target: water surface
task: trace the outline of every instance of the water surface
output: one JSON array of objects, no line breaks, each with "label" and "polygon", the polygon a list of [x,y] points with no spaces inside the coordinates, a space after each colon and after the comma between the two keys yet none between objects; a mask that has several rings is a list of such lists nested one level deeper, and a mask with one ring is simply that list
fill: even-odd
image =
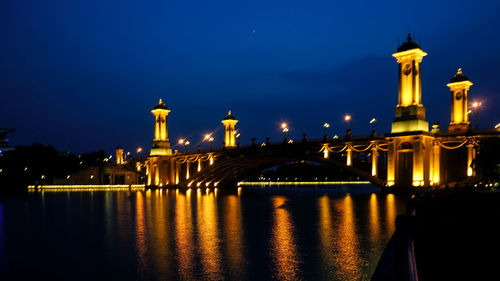
[{"label": "water surface", "polygon": [[172,190],[126,192],[40,192],[22,196],[4,197],[0,206],[0,279],[101,280],[282,280],[368,280],[374,271],[378,261],[394,230],[395,216],[405,211],[404,201],[394,195],[333,193],[320,195],[249,195],[243,190],[240,195],[214,193],[214,190],[194,190],[185,192]]}]

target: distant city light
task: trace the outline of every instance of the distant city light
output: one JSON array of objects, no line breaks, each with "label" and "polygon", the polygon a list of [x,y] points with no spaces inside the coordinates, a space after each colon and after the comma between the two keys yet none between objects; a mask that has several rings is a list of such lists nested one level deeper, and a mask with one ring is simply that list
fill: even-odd
[{"label": "distant city light", "polygon": [[344,120],[346,121],[350,121],[351,119],[351,115],[345,115]]},{"label": "distant city light", "polygon": [[282,123],[281,126],[282,129],[288,128],[286,127],[288,126],[287,123]]},{"label": "distant city light", "polygon": [[142,147],[138,147],[137,149],[137,153],[143,152],[141,151],[143,150]]},{"label": "distant city light", "polygon": [[371,124],[375,124],[377,121],[377,119],[376,118],[372,118],[369,123]]},{"label": "distant city light", "polygon": [[185,140],[181,138],[181,139],[178,140],[178,144],[184,144]]},{"label": "distant city light", "polygon": [[323,126],[325,128],[329,128],[330,126],[330,124],[328,123],[324,123]]}]

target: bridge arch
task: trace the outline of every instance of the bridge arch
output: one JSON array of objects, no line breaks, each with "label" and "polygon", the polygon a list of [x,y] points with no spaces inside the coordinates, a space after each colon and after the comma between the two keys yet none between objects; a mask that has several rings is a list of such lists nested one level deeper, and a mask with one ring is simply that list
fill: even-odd
[{"label": "bridge arch", "polygon": [[242,157],[236,157],[221,159],[208,168],[198,173],[194,174],[188,182],[189,187],[195,184],[195,186],[205,185],[208,186],[216,184],[218,185],[233,184],[247,179],[260,171],[290,162],[305,160],[319,163],[345,170],[349,173],[369,182],[380,187],[385,185],[385,181],[379,178],[373,176],[369,173],[353,166],[347,166],[344,162],[331,158],[325,158],[315,154],[303,155],[282,155],[270,154],[268,155],[257,155]]}]

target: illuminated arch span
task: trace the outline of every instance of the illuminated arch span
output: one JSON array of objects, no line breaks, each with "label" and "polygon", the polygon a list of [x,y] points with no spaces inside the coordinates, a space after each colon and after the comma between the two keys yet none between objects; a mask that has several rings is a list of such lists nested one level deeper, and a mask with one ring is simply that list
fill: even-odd
[{"label": "illuminated arch span", "polygon": [[348,166],[344,163],[332,158],[326,159],[318,155],[302,155],[298,156],[288,155],[271,155],[258,155],[243,157],[237,157],[225,159],[221,159],[212,166],[208,167],[199,173],[194,174],[191,178],[188,183],[195,184],[204,184],[208,183],[212,185],[216,182],[220,185],[227,183],[235,183],[244,180],[260,171],[279,165],[295,161],[305,160],[324,164],[345,170],[352,174],[360,177],[361,179],[369,181],[373,184],[379,186],[384,186],[385,181],[379,178],[371,176],[370,173],[364,171],[356,167]]}]

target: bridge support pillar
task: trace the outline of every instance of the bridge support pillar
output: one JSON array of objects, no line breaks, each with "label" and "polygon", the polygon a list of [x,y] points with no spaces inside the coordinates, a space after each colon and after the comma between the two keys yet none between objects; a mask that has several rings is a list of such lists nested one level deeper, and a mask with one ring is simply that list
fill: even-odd
[{"label": "bridge support pillar", "polygon": [[326,159],[330,158],[329,157],[329,150],[328,143],[324,143],[326,144],[323,144],[323,157]]},{"label": "bridge support pillar", "polygon": [[346,150],[347,152],[347,156],[346,165],[348,166],[352,166],[352,151],[351,144],[349,143],[347,144],[348,146]]},{"label": "bridge support pillar", "polygon": [[160,184],[159,169],[158,165],[155,165],[154,168],[155,184],[156,185],[158,186]]},{"label": "bridge support pillar", "polygon": [[470,144],[467,144],[467,156],[468,154],[467,161],[467,175],[468,177],[475,176],[474,162],[476,154],[476,152],[473,144],[472,143],[468,143]]},{"label": "bridge support pillar", "polygon": [[431,155],[430,168],[430,176],[429,180],[432,186],[433,185],[439,185],[440,183],[440,147],[437,141],[435,140],[434,139],[433,143]]},{"label": "bridge support pillar", "polygon": [[146,165],[146,171],[147,181],[147,185],[151,185],[152,183],[152,178],[150,169],[149,165],[150,164]]},{"label": "bridge support pillar", "polygon": [[197,168],[197,172],[201,172],[202,164],[202,162],[201,157],[200,157],[197,162],[198,162]]},{"label": "bridge support pillar", "polygon": [[179,180],[180,166],[182,164],[176,161],[174,161],[175,165],[175,175],[174,182],[177,186],[179,184]]},{"label": "bridge support pillar", "polygon": [[187,181],[190,177],[190,164],[189,160],[186,160],[186,179]]},{"label": "bridge support pillar", "polygon": [[372,168],[371,175],[375,177],[376,177],[378,173],[378,169],[377,165],[378,161],[378,151],[376,143],[373,143],[372,154]]}]

